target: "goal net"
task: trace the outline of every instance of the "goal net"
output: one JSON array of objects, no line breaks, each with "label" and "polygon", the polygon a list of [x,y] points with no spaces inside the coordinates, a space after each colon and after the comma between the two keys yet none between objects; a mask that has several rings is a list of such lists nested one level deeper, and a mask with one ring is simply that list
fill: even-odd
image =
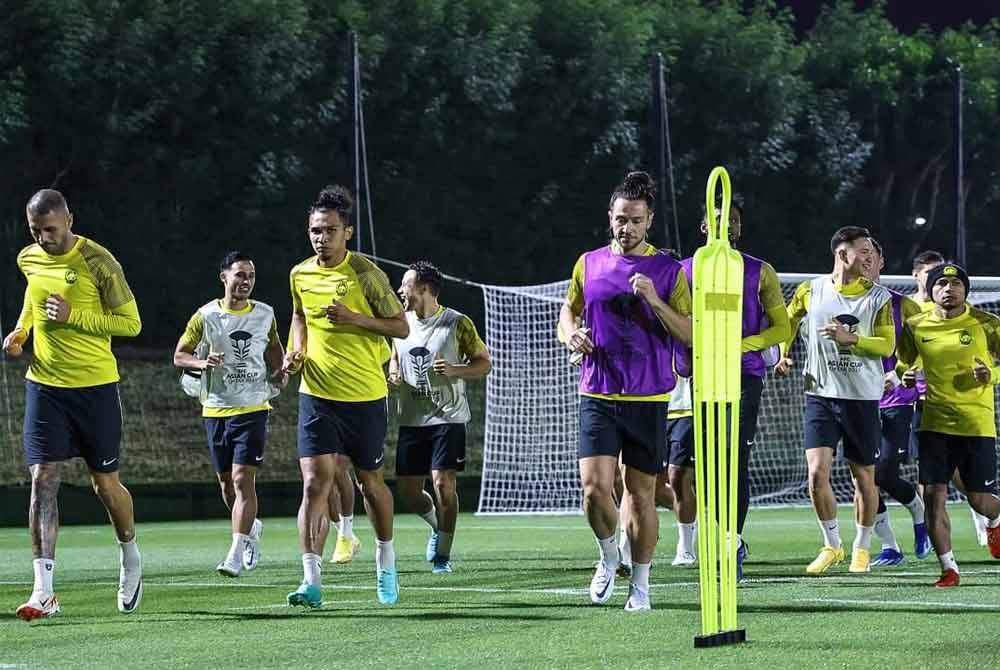
[{"label": "goal net", "polygon": [[[493,357],[493,370],[487,379],[485,440],[479,514],[575,513],[581,511],[581,491],[576,454],[578,430],[578,368],[569,364],[566,348],[556,339],[556,324],[568,281],[541,285],[516,287],[484,286],[487,342]],[[803,451],[802,416],[805,401],[802,376],[803,344],[798,337],[792,351],[797,364],[793,374],[783,378],[769,373],[765,385],[750,468],[751,505],[809,504],[806,464]],[[1000,278],[973,277],[970,303],[1000,315]],[[849,469],[838,451],[832,474],[834,490],[840,503],[851,503],[853,491]],[[783,274],[779,275],[786,303],[801,282],[812,278],[815,274]],[[882,284],[908,295],[916,289],[910,276],[883,276]],[[910,464],[903,467],[903,476],[915,482],[917,466]]]}]

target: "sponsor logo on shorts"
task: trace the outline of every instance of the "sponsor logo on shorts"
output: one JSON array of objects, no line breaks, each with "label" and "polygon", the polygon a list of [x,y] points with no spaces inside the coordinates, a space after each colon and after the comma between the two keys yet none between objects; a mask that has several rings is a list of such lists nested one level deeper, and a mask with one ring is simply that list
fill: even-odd
[{"label": "sponsor logo on shorts", "polygon": [[986,487],[987,486],[990,486],[994,484],[996,481],[996,479],[992,480],[989,480],[985,482]]},{"label": "sponsor logo on shorts", "polygon": [[260,462],[263,461],[264,456],[256,456],[255,459],[256,462]]},{"label": "sponsor logo on shorts", "polygon": [[101,464],[103,466],[101,467],[106,467],[116,462],[118,459],[116,456],[115,458],[103,460]]},{"label": "sponsor logo on shorts", "polygon": [[382,462],[382,461],[384,458],[384,454],[382,454],[374,461],[375,465],[377,465]]}]

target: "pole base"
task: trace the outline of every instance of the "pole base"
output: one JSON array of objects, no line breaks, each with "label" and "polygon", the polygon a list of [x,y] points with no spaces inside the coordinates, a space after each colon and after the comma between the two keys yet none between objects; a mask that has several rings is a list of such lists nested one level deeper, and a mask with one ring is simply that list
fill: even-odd
[{"label": "pole base", "polygon": [[736,630],[723,631],[715,634],[694,636],[694,648],[700,648],[715,647],[746,642],[746,633],[745,629],[734,629]]}]

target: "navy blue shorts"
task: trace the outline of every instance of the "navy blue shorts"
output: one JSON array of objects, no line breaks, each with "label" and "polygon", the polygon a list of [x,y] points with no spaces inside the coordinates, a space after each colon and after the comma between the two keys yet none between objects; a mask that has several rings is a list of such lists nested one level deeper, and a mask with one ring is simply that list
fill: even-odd
[{"label": "navy blue shorts", "polygon": [[123,413],[117,383],[81,388],[63,388],[50,386],[27,380],[26,384],[23,443],[28,465],[59,462],[82,456],[90,470],[102,473],[112,473],[120,468],[120,444],[122,431]]},{"label": "navy blue shorts", "polygon": [[578,457],[609,456],[616,458],[620,456],[623,464],[651,475],[660,474],[667,466],[668,456],[666,434],[667,401],[623,401],[581,396],[580,401]]},{"label": "navy blue shorts", "polygon": [[694,468],[694,449],[693,416],[685,416],[667,420],[668,462],[671,466]]},{"label": "navy blue shorts", "polygon": [[428,426],[399,426],[396,456],[396,476],[427,476],[434,470],[446,470],[463,471],[465,467],[466,443],[466,425],[462,423],[448,423]]},{"label": "navy blue shorts", "polygon": [[961,477],[967,492],[996,493],[997,472],[996,439],[992,437],[960,436],[921,430],[918,434],[919,452],[919,482],[926,485],[939,484],[948,484],[957,470]]},{"label": "navy blue shorts", "polygon": [[835,449],[838,443],[842,440],[844,458],[854,464],[865,466],[874,465],[881,440],[881,431],[878,400],[855,400],[828,398],[807,394],[803,421],[805,449],[819,448],[823,447]]},{"label": "navy blue shorts", "polygon": [[355,468],[370,471],[378,470],[383,466],[385,440],[387,428],[387,406],[385,398],[370,401],[352,402],[330,400],[303,393],[299,393],[298,441],[298,454],[300,458],[331,454],[341,454],[350,458]]},{"label": "navy blue shorts", "polygon": [[880,410],[881,420],[881,442],[876,461],[882,466],[896,468],[909,460],[911,432],[914,411],[913,404],[886,408]]},{"label": "navy blue shorts", "polygon": [[210,453],[216,473],[231,472],[233,464],[258,467],[263,464],[267,433],[269,410],[262,410],[228,417],[205,417],[204,421]]}]

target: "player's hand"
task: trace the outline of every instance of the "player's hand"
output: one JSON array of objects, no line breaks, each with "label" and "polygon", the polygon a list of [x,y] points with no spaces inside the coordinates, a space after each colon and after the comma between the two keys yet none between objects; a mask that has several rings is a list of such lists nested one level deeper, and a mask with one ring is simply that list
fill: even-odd
[{"label": "player's hand", "polygon": [[46,316],[53,321],[64,323],[68,321],[71,311],[71,305],[61,295],[52,293],[47,299],[45,305]]},{"label": "player's hand", "polygon": [[586,327],[579,327],[571,334],[567,340],[567,346],[573,353],[589,354],[594,351],[594,344],[590,336],[591,330]]},{"label": "player's hand", "polygon": [[640,273],[635,273],[630,276],[629,280],[633,293],[641,297],[651,304],[659,299],[656,289],[651,279],[647,276]]},{"label": "player's hand", "polygon": [[973,369],[973,375],[979,384],[987,384],[990,382],[992,374],[990,367],[983,361],[977,357],[974,359],[976,364]]},{"label": "player's hand", "polygon": [[402,382],[402,377],[399,363],[392,359],[389,365],[387,377],[387,381],[394,386],[400,386]]},{"label": "player's hand", "polygon": [[284,357],[281,371],[290,375],[296,374],[301,368],[304,358],[304,354],[299,351],[287,351]]},{"label": "player's hand", "polygon": [[819,333],[827,339],[835,342],[841,346],[851,346],[857,343],[857,337],[851,333],[843,324],[834,319],[824,326],[819,329]]},{"label": "player's hand", "polygon": [[912,367],[905,371],[901,379],[903,386],[907,388],[913,388],[916,386],[918,370],[918,367]]},{"label": "player's hand", "polygon": [[781,358],[773,368],[775,373],[781,376],[787,376],[791,371],[794,366],[794,360],[791,358],[786,356]]},{"label": "player's hand", "polygon": [[204,370],[221,366],[223,364],[225,353],[223,352],[210,352],[206,359],[202,359],[200,363],[200,369]]},{"label": "player's hand", "polygon": [[894,370],[889,372],[884,375],[884,393],[888,393],[893,389],[900,384],[900,379]]},{"label": "player's hand", "polygon": [[20,328],[16,328],[4,338],[2,346],[5,354],[11,357],[17,357],[21,355],[23,351],[23,345],[28,336],[27,332]]},{"label": "player's hand", "polygon": [[453,377],[456,373],[456,366],[449,363],[439,354],[437,354],[433,362],[433,369],[435,373],[447,377]]},{"label": "player's hand", "polygon": [[334,301],[325,308],[326,316],[329,321],[334,324],[349,325],[355,323],[359,314],[341,303]]},{"label": "player's hand", "polygon": [[278,369],[271,374],[271,383],[281,389],[286,388],[290,378],[289,373],[283,369]]}]

